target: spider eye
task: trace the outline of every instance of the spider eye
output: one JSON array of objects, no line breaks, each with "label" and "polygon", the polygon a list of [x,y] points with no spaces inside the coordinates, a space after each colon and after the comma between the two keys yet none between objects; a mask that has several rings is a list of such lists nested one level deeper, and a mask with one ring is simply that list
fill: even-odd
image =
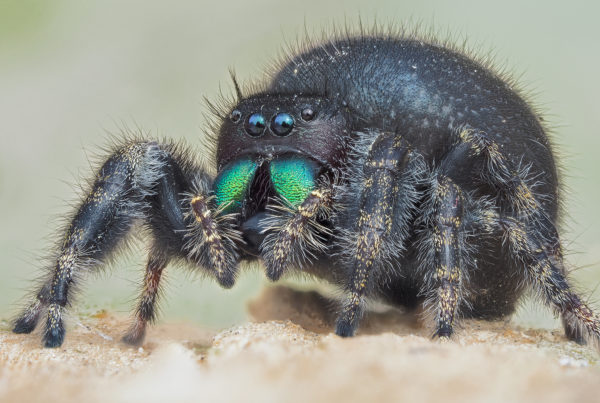
[{"label": "spider eye", "polygon": [[253,113],[247,118],[245,125],[245,129],[248,134],[253,137],[258,137],[262,135],[265,129],[266,125],[266,121],[263,115],[259,113]]},{"label": "spider eye", "polygon": [[306,121],[310,121],[311,120],[315,117],[315,113],[313,109],[309,107],[307,107],[301,111],[301,116],[302,120]]},{"label": "spider eye", "polygon": [[239,110],[235,109],[237,110],[233,110],[230,115],[230,120],[234,123],[235,123],[239,122],[240,118],[241,118],[242,114]]},{"label": "spider eye", "polygon": [[290,114],[286,113],[279,113],[273,117],[271,124],[271,129],[274,134],[278,136],[284,136],[290,133],[294,125],[294,119]]}]

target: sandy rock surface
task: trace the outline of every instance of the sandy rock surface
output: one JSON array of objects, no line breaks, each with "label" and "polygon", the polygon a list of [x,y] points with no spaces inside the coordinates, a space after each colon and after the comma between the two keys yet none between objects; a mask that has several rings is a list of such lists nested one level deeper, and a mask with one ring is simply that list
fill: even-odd
[{"label": "sandy rock surface", "polygon": [[28,401],[94,402],[99,401],[131,402],[200,401],[270,402],[439,401],[449,402],[500,401],[586,402],[600,399],[600,370],[597,353],[591,349],[565,340],[561,330],[547,331],[517,328],[508,322],[467,321],[452,342],[431,341],[430,330],[423,327],[413,315],[392,311],[370,314],[361,328],[361,336],[349,339],[342,339],[330,333],[332,317],[328,309],[330,302],[313,292],[301,292],[282,287],[272,287],[248,305],[255,321],[218,333],[210,332],[189,324],[163,324],[150,328],[144,347],[132,348],[121,344],[118,339],[127,326],[127,319],[102,312],[85,319],[72,318],[67,340],[61,349],[41,349],[39,334],[25,336],[13,335],[4,322],[0,334],[0,400],[9,402]]}]

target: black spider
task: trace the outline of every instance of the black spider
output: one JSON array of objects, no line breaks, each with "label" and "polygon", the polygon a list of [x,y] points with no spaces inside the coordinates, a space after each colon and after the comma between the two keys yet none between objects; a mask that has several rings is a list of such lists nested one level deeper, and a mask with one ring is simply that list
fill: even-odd
[{"label": "black spider", "polygon": [[346,337],[355,334],[366,297],[409,308],[425,302],[435,314],[435,336],[451,336],[457,315],[495,319],[511,314],[525,289],[531,287],[562,316],[568,337],[581,341],[585,335],[596,341],[600,335],[600,320],[572,290],[568,282],[556,226],[559,204],[557,168],[542,120],[514,89],[514,84],[452,46],[406,34],[364,33],[336,37],[317,46],[308,46],[279,65],[265,85],[245,95],[234,80],[238,99],[222,108],[213,107],[217,117],[214,155],[218,174],[214,180],[185,150],[170,143],[140,139],[124,141],[100,168],[88,196],[83,201],[66,232],[54,268],[31,304],[14,323],[15,333],[31,333],[45,308],[48,313],[43,336],[45,347],[59,347],[64,340],[63,314],[78,276],[101,265],[138,221],[149,231],[153,240],[142,292],[133,323],[123,340],[134,345],[143,342],[147,322],[155,318],[155,305],[162,271],[171,260],[180,260],[211,274],[225,288],[233,287],[241,260],[261,260],[273,282],[292,269],[313,275],[345,288],[348,297],[337,321],[336,334]]}]

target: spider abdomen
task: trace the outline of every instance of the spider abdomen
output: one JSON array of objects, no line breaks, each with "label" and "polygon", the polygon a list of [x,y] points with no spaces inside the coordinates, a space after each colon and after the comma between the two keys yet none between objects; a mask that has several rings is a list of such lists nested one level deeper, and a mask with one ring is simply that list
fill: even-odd
[{"label": "spider abdomen", "polygon": [[[269,85],[269,92],[287,94],[311,94],[323,92],[347,107],[352,120],[353,131],[376,127],[382,131],[398,131],[431,163],[439,162],[455,141],[454,136],[457,130],[466,125],[487,133],[515,163],[530,164],[532,173],[544,172],[544,180],[539,183],[536,190],[545,196],[544,207],[552,217],[556,218],[558,176],[549,140],[537,115],[514,87],[509,78],[496,73],[490,67],[476,61],[457,50],[411,38],[384,38],[359,36],[329,42],[293,57],[280,68]],[[469,188],[473,185],[472,177],[467,176],[461,184]]]},{"label": "spider abdomen", "polygon": [[[460,142],[461,131],[472,130],[482,133],[499,148],[515,177],[522,173],[525,181],[535,177],[535,184],[526,182],[537,201],[536,208],[554,224],[558,213],[558,176],[550,143],[540,119],[532,107],[526,102],[510,79],[494,72],[492,67],[474,60],[459,49],[411,38],[357,36],[330,41],[289,58],[274,74],[266,92],[276,94],[317,94],[338,103],[346,111],[351,127],[350,136],[371,137],[366,143],[372,143],[381,132],[399,133],[424,160],[429,169],[434,170],[444,163],[444,173],[465,192],[477,198],[495,200],[499,211],[514,214],[515,196],[504,197],[495,185],[481,178],[490,163],[483,158],[470,160],[467,155],[452,156],[452,151]],[[470,274],[472,293],[468,302],[475,316],[498,317],[511,312],[523,289],[523,277],[515,272],[515,266],[507,263],[506,249],[502,246],[502,236],[491,240],[469,239],[475,252],[470,258],[479,267]],[[390,263],[387,271],[381,275],[376,293],[388,300],[401,302],[412,301],[427,281],[419,271],[419,258],[416,248],[418,227],[411,221],[405,255],[401,262]],[[343,204],[351,206],[347,216],[355,216],[363,184],[356,182]],[[424,214],[422,205],[416,205],[415,220]],[[351,218],[346,224],[345,231],[355,231]],[[352,169],[359,172],[363,160],[359,159]],[[326,271],[336,270],[334,265],[326,264]],[[325,278],[333,275],[316,268]],[[332,276],[344,278],[344,273]]]}]

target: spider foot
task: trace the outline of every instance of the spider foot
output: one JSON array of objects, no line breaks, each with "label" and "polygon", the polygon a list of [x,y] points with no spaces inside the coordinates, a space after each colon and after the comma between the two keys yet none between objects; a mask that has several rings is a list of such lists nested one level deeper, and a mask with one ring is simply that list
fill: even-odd
[{"label": "spider foot", "polygon": [[13,322],[13,327],[12,332],[18,334],[26,334],[30,333],[35,329],[38,322],[41,306],[40,308],[34,309],[29,308],[20,316]]},{"label": "spider foot", "polygon": [[[358,303],[354,303],[346,306],[344,310],[341,314],[339,318],[337,319],[335,332],[337,336],[344,337],[353,337],[358,329],[360,318],[362,317],[363,307]],[[354,301],[358,301],[356,298]]]},{"label": "spider foot", "polygon": [[64,325],[62,319],[62,308],[57,304],[51,304],[48,311],[48,317],[46,325],[46,329],[43,336],[44,347],[49,348],[55,348],[59,347],[63,344],[65,335],[65,330]]},{"label": "spider foot", "polygon": [[35,328],[37,323],[37,317],[35,320],[31,320],[31,318],[27,317],[19,317],[14,323],[13,330],[12,328],[13,333],[20,334],[28,334],[32,332]]},{"label": "spider foot", "polygon": [[353,323],[353,322],[345,318],[340,318],[336,324],[335,334],[341,337],[353,337],[355,334],[357,326],[357,323]]},{"label": "spider foot", "polygon": [[126,333],[122,338],[122,342],[131,346],[137,347],[142,345],[145,338],[146,332],[146,323],[142,321],[135,321],[131,326]]},{"label": "spider foot", "polygon": [[566,338],[580,345],[586,345],[587,341],[585,337],[583,329],[575,324],[577,319],[571,314],[567,313],[563,313],[562,320]]},{"label": "spider foot", "polygon": [[432,336],[432,339],[438,339],[441,341],[448,341],[452,335],[453,334],[453,330],[451,325],[447,324],[442,324],[444,325],[439,326]]}]

